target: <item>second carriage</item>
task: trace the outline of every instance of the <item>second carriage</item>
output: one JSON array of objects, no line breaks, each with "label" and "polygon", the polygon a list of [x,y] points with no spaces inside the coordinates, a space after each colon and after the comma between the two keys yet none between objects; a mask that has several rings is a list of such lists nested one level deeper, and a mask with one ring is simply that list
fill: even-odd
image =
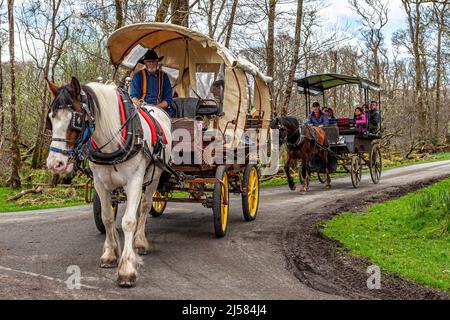
[{"label": "second carriage", "polygon": [[[329,143],[329,148],[331,173],[350,173],[352,184],[354,188],[358,187],[361,181],[363,170],[368,168],[373,183],[378,184],[380,180],[382,171],[382,159],[380,147],[378,141],[382,138],[381,131],[381,89],[380,85],[366,79],[358,77],[339,74],[317,74],[296,80],[298,92],[304,94],[306,105],[306,116],[308,117],[311,113],[311,101],[312,97],[323,97],[323,106],[326,107],[326,91],[342,86],[358,86],[359,90],[359,101],[368,106],[370,100],[376,101],[378,106],[379,120],[375,126],[369,122],[370,116],[368,111],[366,117],[365,132],[355,127],[353,119],[347,118],[339,118],[336,125],[328,125],[324,127]],[[319,181],[325,184],[325,180],[322,174],[324,173],[320,168],[317,172]],[[299,174],[301,180],[301,170]]]}]

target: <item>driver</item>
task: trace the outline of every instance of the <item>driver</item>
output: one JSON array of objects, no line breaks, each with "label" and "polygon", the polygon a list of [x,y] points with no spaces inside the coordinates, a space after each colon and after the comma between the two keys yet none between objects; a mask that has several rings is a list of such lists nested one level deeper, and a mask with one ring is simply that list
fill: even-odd
[{"label": "driver", "polygon": [[144,69],[135,73],[130,85],[130,95],[133,103],[138,104],[146,104],[153,105],[166,111],[170,117],[175,117],[175,110],[172,106],[173,101],[172,98],[172,88],[168,76],[163,71],[158,68],[158,64],[164,57],[158,57],[157,53],[152,49],[149,49],[138,63],[146,65]]}]

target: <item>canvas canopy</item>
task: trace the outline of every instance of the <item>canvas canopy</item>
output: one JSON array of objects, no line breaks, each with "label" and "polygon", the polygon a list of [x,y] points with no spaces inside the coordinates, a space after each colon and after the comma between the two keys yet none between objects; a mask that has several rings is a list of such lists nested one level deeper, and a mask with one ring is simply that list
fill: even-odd
[{"label": "canvas canopy", "polygon": [[[251,113],[263,119],[263,128],[268,128],[270,121],[272,100],[269,85],[272,79],[263,75],[255,65],[244,59],[239,59],[229,50],[205,35],[182,26],[163,23],[140,23],[126,26],[115,31],[109,38],[107,42],[108,52],[111,62],[116,68],[123,67],[132,71],[144,67],[137,63],[147,49],[154,49],[160,57],[164,57],[160,64],[171,79],[174,94],[179,97],[200,96],[205,99],[209,93],[210,86],[214,80],[224,80],[225,85],[223,105],[224,116],[220,119],[219,130],[234,130],[235,134],[239,131],[245,130],[246,120]],[[235,136],[236,140],[241,137]]]},{"label": "canvas canopy", "polygon": [[381,92],[381,87],[377,84],[369,80],[358,77],[336,74],[317,74],[301,79],[296,80],[298,92],[305,93],[312,95],[322,95],[324,91],[336,87],[349,84],[355,84],[359,86],[364,89],[369,89],[377,92]]}]

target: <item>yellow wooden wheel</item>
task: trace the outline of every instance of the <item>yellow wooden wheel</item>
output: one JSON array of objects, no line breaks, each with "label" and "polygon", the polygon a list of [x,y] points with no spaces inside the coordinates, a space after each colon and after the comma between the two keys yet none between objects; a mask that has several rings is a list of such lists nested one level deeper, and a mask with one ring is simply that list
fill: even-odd
[{"label": "yellow wooden wheel", "polygon": [[[160,217],[163,213],[166,207],[167,203],[168,202],[163,200],[161,201],[154,201],[152,202],[152,206],[150,212],[150,214],[154,217]],[[153,194],[153,198],[166,198],[168,194],[167,193],[167,192],[162,193],[158,191],[157,191]]]},{"label": "yellow wooden wheel", "polygon": [[260,186],[259,181],[259,173],[256,165],[248,164],[244,171],[242,190],[243,188],[242,197],[242,204],[244,219],[247,221],[251,221],[255,220],[258,209],[259,203],[259,190]]},{"label": "yellow wooden wheel", "polygon": [[228,226],[229,206],[229,188],[228,175],[225,166],[218,166],[216,173],[216,178],[222,182],[216,182],[213,195],[213,211],[214,225],[215,233],[217,237],[225,237]]}]

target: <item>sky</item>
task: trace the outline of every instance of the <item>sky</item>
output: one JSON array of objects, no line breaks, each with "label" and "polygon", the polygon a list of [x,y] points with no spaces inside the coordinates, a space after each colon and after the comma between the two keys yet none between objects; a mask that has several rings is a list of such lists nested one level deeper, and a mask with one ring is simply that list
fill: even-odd
[{"label": "sky", "polygon": [[[348,25],[356,37],[353,38],[355,46],[359,41],[360,34],[358,28],[360,24],[360,17],[350,7],[347,0],[329,0],[330,5],[326,8],[322,10],[322,15],[324,19],[330,27],[337,25],[344,28]],[[389,5],[389,20],[383,31],[385,38],[385,44],[389,49],[391,46],[391,39],[394,32],[398,30],[406,27],[406,14],[402,5],[401,0],[385,0],[383,1]]]},{"label": "sky", "polygon": [[[336,25],[342,29],[348,28],[352,40],[350,41],[352,45],[357,46],[360,41],[360,33],[358,29],[360,24],[359,17],[350,7],[347,0],[328,0],[329,6],[322,9],[321,11],[323,26],[323,28],[335,29]],[[393,33],[399,29],[406,27],[406,15],[402,6],[401,0],[381,0],[389,3],[389,22],[383,30],[385,37],[385,44],[389,49],[391,46],[391,38]],[[16,30],[16,57],[20,59],[21,55],[20,44],[18,30]],[[281,3],[285,3],[289,10],[295,10],[296,7],[295,0],[282,0]],[[2,53],[2,59],[5,61],[10,57],[6,49]],[[25,0],[16,0],[16,5],[23,2]],[[388,55],[390,55],[390,50],[388,50]]]}]

